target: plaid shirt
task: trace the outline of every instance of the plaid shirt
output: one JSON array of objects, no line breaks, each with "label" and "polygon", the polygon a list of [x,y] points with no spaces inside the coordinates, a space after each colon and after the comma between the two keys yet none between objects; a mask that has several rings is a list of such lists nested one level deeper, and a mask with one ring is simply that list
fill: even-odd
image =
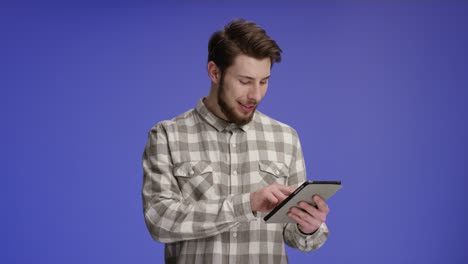
[{"label": "plaid shirt", "polygon": [[266,224],[263,219],[264,213],[253,214],[250,207],[250,193],[275,182],[290,185],[295,185],[305,180],[305,166],[299,141],[295,130],[256,111],[251,122],[241,127],[223,121],[210,112],[201,100],[195,108],[169,121],[163,121],[152,128],[143,156],[144,179],[142,192],[145,221],[150,232],[154,239],[164,243],[166,263],[243,263],[288,263],[283,240],[290,246],[303,251],[309,251],[319,248],[328,238],[328,227],[323,223],[318,231],[311,235],[302,234],[298,229],[296,224]]}]

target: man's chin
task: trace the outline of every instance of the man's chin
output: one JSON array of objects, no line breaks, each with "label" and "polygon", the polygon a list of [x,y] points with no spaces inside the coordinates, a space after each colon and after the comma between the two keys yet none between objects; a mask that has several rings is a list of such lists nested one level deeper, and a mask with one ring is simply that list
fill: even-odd
[{"label": "man's chin", "polygon": [[242,112],[234,107],[228,107],[227,104],[222,101],[218,100],[218,104],[220,107],[222,111],[228,119],[228,121],[235,124],[239,126],[242,126],[248,123],[253,119],[253,115],[256,110],[256,107],[248,113]]},{"label": "man's chin", "polygon": [[242,114],[242,116],[236,115],[235,118],[231,118],[232,122],[239,126],[242,126],[247,124],[252,121],[253,117],[254,110],[250,113],[246,114]]}]

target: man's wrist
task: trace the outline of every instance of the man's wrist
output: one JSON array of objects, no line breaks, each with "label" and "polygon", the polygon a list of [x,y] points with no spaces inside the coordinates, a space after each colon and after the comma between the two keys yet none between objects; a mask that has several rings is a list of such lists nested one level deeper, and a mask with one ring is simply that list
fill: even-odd
[{"label": "man's wrist", "polygon": [[296,224],[298,230],[301,234],[305,235],[309,236],[307,235],[312,235],[316,233],[320,228],[320,227],[315,230],[315,231],[308,233],[305,232],[301,229],[299,224]]}]

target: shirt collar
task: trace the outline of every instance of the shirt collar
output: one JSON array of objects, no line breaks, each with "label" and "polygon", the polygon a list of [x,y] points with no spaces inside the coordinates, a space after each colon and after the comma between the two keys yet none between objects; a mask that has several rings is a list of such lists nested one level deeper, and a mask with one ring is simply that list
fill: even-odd
[{"label": "shirt collar", "polygon": [[204,120],[220,132],[224,130],[229,131],[233,131],[238,128],[244,131],[247,131],[251,126],[252,122],[256,117],[256,111],[252,120],[252,121],[244,125],[243,126],[239,126],[233,123],[228,122],[220,118],[215,115],[210,111],[208,109],[204,103],[203,98],[201,99],[200,99],[195,109]]}]

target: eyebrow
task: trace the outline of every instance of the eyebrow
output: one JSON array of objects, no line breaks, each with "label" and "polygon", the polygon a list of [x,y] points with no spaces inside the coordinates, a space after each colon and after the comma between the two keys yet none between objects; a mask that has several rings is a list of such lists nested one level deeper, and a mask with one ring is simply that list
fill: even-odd
[{"label": "eyebrow", "polygon": [[[238,75],[238,77],[244,78],[252,80],[255,80],[255,78],[248,76],[242,75]],[[261,79],[264,80],[269,79],[271,75],[269,75],[263,78]]]}]

